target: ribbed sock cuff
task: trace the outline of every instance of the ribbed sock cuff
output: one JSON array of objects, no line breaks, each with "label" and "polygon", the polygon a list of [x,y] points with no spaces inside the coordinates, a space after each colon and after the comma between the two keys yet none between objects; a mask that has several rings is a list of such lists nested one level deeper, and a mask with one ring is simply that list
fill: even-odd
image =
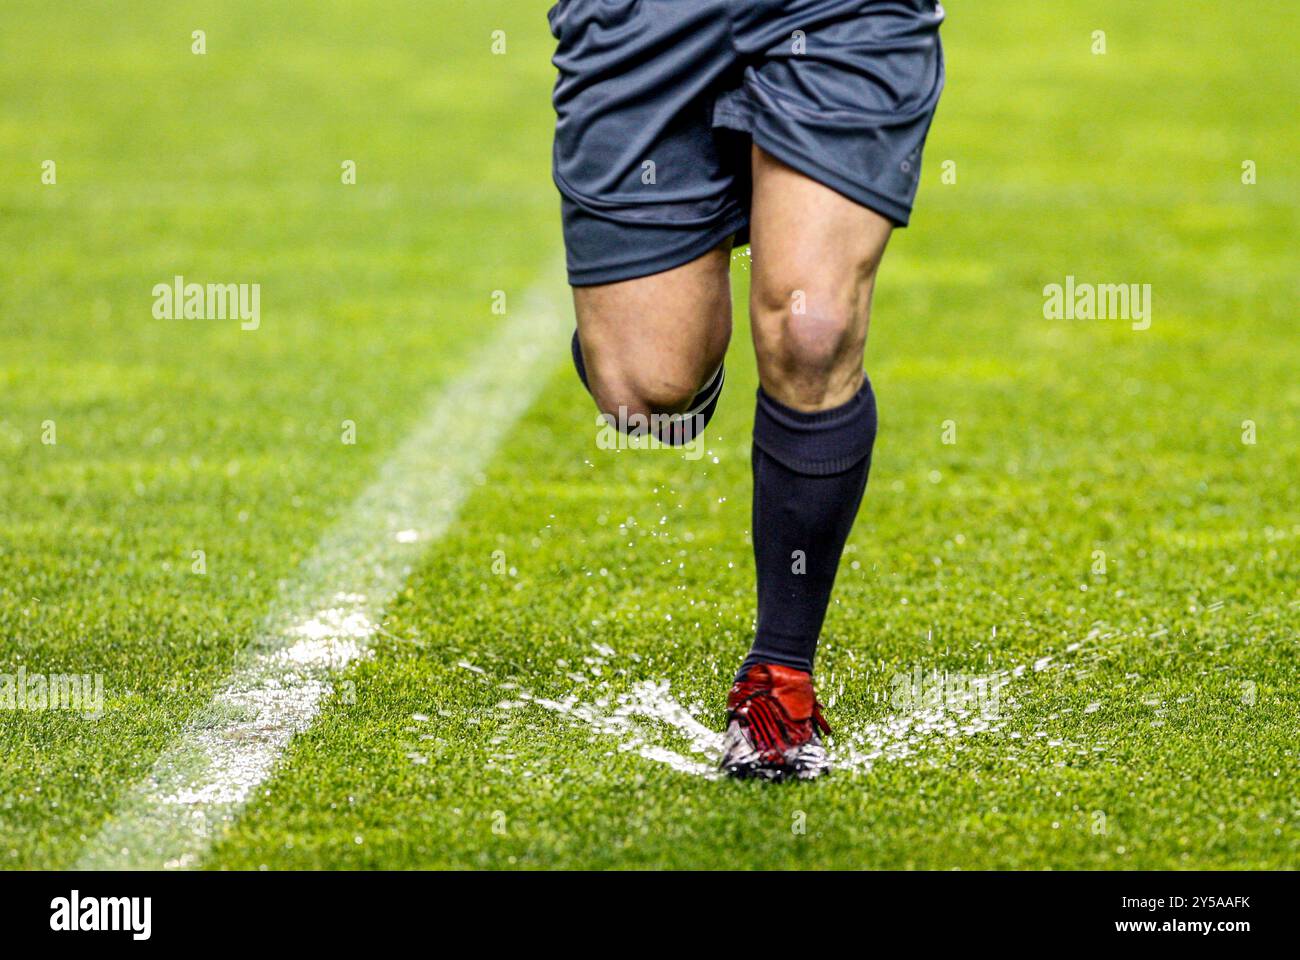
[{"label": "ribbed sock cuff", "polygon": [[854,467],[872,452],[877,429],[877,414],[875,398],[869,378],[864,376],[863,385],[850,401],[838,407],[823,411],[803,412],[784,405],[759,388],[753,439],[757,447],[790,470],[807,475],[822,476],[843,472]]}]

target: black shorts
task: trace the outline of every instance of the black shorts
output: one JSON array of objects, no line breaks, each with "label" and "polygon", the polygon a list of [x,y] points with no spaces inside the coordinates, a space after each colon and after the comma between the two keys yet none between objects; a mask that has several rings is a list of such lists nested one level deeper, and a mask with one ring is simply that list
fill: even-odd
[{"label": "black shorts", "polygon": [[922,150],[945,78],[938,30],[944,14],[936,0],[560,0],[547,14],[558,45],[556,55],[554,178],[560,191],[570,282],[577,286],[605,283],[656,273],[693,260],[732,236],[744,239],[749,219],[751,141],[786,164],[900,225],[907,224],[918,181]]}]

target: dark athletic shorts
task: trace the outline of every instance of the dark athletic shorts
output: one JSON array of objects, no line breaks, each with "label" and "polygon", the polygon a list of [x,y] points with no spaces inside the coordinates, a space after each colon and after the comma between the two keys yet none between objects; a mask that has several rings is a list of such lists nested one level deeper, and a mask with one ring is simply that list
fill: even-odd
[{"label": "dark athletic shorts", "polygon": [[557,116],[552,173],[560,191],[570,282],[577,286],[607,283],[660,272],[696,259],[734,234],[737,245],[746,241],[750,198],[750,141],[804,174],[901,225],[907,224],[918,181],[922,149],[945,78],[938,30],[944,14],[936,0],[559,0],[547,15],[558,46],[553,62],[559,71],[553,98]]}]

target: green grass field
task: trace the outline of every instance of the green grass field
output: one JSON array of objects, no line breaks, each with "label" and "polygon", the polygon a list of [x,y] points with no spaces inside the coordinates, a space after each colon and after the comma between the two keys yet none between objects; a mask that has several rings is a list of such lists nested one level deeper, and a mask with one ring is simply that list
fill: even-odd
[{"label": "green grass field", "polygon": [[[1288,868],[1300,861],[1300,485],[1300,344],[1295,333],[1297,204],[1294,46],[1300,15],[1289,5],[1013,1],[993,6],[953,3],[944,30],[949,72],[911,228],[894,237],[878,284],[868,362],[882,410],[873,474],[822,641],[818,675],[842,769],[816,784],[731,783],[700,775],[709,746],[693,724],[719,728],[726,686],[749,641],[754,608],[749,532],[749,437],[756,381],[745,321],[746,261],[736,260],[737,325],[727,390],[698,463],[671,452],[598,450],[591,406],[557,337],[552,378],[491,460],[448,534],[429,548],[386,613],[372,658],[357,664],[201,862],[208,868],[454,867]],[[426,397],[454,379],[501,325],[492,292],[524,311],[527,292],[561,285],[558,201],[549,178],[551,45],[541,1],[129,4],[12,2],[0,34],[0,649],[0,672],[103,674],[104,712],[0,709],[0,864],[13,869],[69,867],[229,672],[287,581],[416,424]],[[151,287],[174,276],[262,284],[262,322],[154,320]],[[1152,323],[1043,319],[1043,287],[1065,279],[1152,285]],[[1000,692],[996,718],[897,708],[894,678],[919,671],[990,677]],[[492,54],[492,31],[506,31],[507,53]]]}]

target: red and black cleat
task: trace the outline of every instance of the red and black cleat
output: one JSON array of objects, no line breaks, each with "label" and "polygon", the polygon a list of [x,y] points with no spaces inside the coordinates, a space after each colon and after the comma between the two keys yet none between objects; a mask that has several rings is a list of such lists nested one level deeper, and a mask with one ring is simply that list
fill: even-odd
[{"label": "red and black cleat", "polygon": [[832,732],[821,714],[821,706],[816,699],[810,673],[774,664],[757,664],[732,686],[728,696],[728,723],[720,768],[733,777],[781,780],[791,776],[800,779],[812,779],[830,771],[830,764],[819,734]]}]

